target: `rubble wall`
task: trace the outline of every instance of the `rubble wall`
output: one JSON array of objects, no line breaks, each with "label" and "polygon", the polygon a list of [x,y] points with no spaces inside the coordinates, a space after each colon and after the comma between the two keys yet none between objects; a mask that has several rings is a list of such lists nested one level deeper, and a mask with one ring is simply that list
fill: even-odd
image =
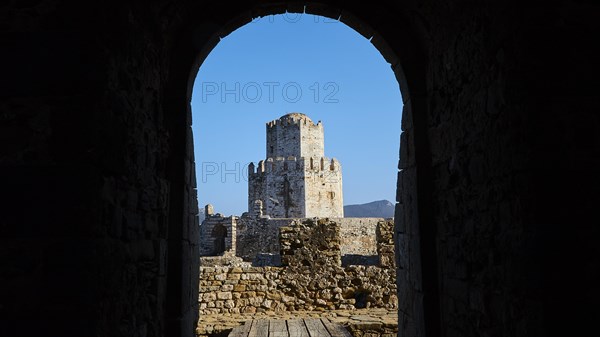
[{"label": "rubble wall", "polygon": [[388,239],[378,241],[378,249],[386,258],[382,258],[379,266],[341,266],[340,227],[337,222],[327,219],[305,219],[280,228],[280,239],[282,267],[265,267],[221,266],[200,268],[200,314],[236,313],[249,313],[275,311],[322,310],[365,308],[377,308],[396,309],[397,305],[395,268],[393,254],[392,221],[379,221],[378,237]]},{"label": "rubble wall", "polygon": [[[258,253],[279,254],[280,250],[279,239],[279,228],[289,226],[296,222],[306,221],[308,219],[282,218],[260,218],[242,217],[237,222],[237,238],[236,255],[241,257],[246,261],[250,262],[254,260]],[[339,224],[340,238],[340,250],[342,255],[342,259],[349,262],[344,264],[361,264],[360,259],[361,256],[372,257],[377,257],[377,241],[376,229],[379,222],[385,221],[385,218],[329,218]]]}]

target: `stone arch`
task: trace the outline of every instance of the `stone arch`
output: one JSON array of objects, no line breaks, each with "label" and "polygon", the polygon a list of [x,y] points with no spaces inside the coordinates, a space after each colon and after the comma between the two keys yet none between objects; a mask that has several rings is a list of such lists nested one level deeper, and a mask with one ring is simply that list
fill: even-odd
[{"label": "stone arch", "polygon": [[[190,2],[179,8],[180,24],[173,28],[171,52],[168,58],[169,68],[165,91],[164,108],[167,118],[166,124],[172,139],[171,156],[168,163],[174,185],[171,190],[171,205],[177,209],[171,217],[171,223],[183,223],[191,221],[190,211],[196,208],[195,192],[194,163],[191,128],[191,96],[195,78],[201,64],[220,39],[259,16],[288,13],[308,13],[339,20],[355,30],[369,40],[388,62],[398,81],[404,104],[401,139],[395,224],[396,254],[399,260],[398,292],[408,296],[399,307],[400,334],[410,336],[419,335],[432,336],[439,335],[440,323],[437,265],[435,246],[436,235],[434,223],[427,210],[431,208],[431,156],[427,139],[426,114],[428,107],[426,96],[427,40],[425,34],[426,28],[418,16],[411,13],[403,2],[386,7],[367,4],[343,4],[325,0],[318,3],[279,2],[269,1],[259,3],[251,2],[231,6],[228,2],[221,5],[204,5],[200,2]],[[182,228],[169,228],[169,238],[175,238],[174,244],[169,246],[169,275],[177,274],[186,268],[181,261],[197,262],[193,256],[189,257],[184,244],[176,240],[182,237]],[[175,304],[186,300],[187,293],[181,289],[171,288],[167,297],[178,299]],[[185,316],[174,307],[169,316]]]}]

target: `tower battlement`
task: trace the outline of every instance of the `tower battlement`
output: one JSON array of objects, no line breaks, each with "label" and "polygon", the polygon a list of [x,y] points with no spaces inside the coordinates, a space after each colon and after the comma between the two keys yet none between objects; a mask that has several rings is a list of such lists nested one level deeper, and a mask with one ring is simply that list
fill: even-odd
[{"label": "tower battlement", "polygon": [[271,158],[282,157],[287,158],[291,156],[299,158],[304,157],[324,157],[324,134],[323,125],[320,121],[315,124],[309,117],[301,113],[290,113],[275,120],[266,123],[266,133],[267,137],[266,152],[266,157]]},{"label": "tower battlement", "polygon": [[339,162],[336,158],[321,157],[321,158],[298,158],[291,156],[287,158],[278,157],[276,158],[269,158],[259,161],[255,166],[253,162],[248,165],[248,175],[251,176],[274,172],[306,171],[311,171],[315,172],[324,171],[337,171],[341,170],[341,166]]},{"label": "tower battlement", "polygon": [[319,121],[315,123],[306,115],[302,113],[295,112],[289,113],[283,116],[278,119],[268,122],[267,123],[267,128],[273,128],[277,126],[300,125],[316,127],[322,127],[322,123],[323,122]]},{"label": "tower battlement", "polygon": [[343,217],[342,180],[341,166],[338,159],[324,157],[324,134],[323,125],[320,121],[316,124],[305,114],[295,112],[287,114],[275,120],[266,123],[266,132],[267,140],[266,159],[258,162],[256,166],[252,162],[248,167],[248,207],[250,211],[257,200],[263,202],[265,214],[276,218],[303,217]]}]

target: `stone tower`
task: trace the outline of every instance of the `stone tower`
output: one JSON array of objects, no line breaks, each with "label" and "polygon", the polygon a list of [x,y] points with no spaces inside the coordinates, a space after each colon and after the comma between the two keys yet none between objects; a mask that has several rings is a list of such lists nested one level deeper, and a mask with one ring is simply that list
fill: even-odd
[{"label": "stone tower", "polygon": [[267,159],[259,162],[256,168],[252,162],[249,167],[248,206],[249,211],[253,210],[256,199],[262,201],[264,214],[274,218],[335,217],[343,217],[342,175],[340,163],[335,159],[330,159],[324,156],[324,139],[323,126],[320,121],[316,124],[308,117],[301,113],[290,113],[266,124],[267,144],[266,149]]}]

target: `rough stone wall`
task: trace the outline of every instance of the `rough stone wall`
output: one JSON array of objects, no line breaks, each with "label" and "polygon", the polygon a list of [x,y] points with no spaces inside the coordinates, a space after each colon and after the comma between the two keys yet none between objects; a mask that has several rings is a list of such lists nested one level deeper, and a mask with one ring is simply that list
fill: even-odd
[{"label": "rough stone wall", "polygon": [[305,211],[303,217],[325,217],[340,218],[344,216],[343,209],[342,170],[340,163],[335,159],[330,159],[326,157],[312,158],[312,168],[309,162],[308,166],[305,159],[305,176],[304,180],[305,200]]},{"label": "rough stone wall", "polygon": [[165,27],[165,21],[155,5],[134,3],[51,1],[5,2],[0,5],[0,40],[4,48],[0,54],[2,79],[0,86],[0,186],[1,211],[0,228],[0,336],[30,336],[43,332],[47,336],[192,336],[197,316],[197,287],[198,265],[198,231],[194,157],[186,105],[169,112],[166,88],[171,43],[165,40],[159,27]]},{"label": "rough stone wall", "polygon": [[[280,254],[279,235],[279,228],[290,226],[295,222],[301,222],[307,219],[288,219],[256,218],[249,216],[239,218],[237,222],[237,238],[236,255],[241,257],[246,261],[253,261],[258,253]],[[376,229],[379,223],[385,219],[379,218],[329,218],[333,221],[339,224],[340,232],[340,241],[341,253],[344,259],[350,258],[349,262],[344,264],[364,264],[366,260],[363,257],[373,257],[377,255],[377,236]]]},{"label": "rough stone wall", "polygon": [[305,115],[300,113],[290,113],[270,122],[266,124],[267,145],[266,158],[275,158],[280,157],[285,158],[289,157],[304,158],[320,158],[324,156],[324,138],[323,127],[320,121],[316,124]]},{"label": "rough stone wall", "polygon": [[376,231],[377,249],[377,254],[379,258],[379,266],[382,267],[395,269],[396,267],[395,251],[394,230],[394,220],[384,220],[377,223]]},{"label": "rough stone wall", "polygon": [[237,242],[241,243],[236,246],[236,256],[242,257],[245,261],[252,262],[259,253],[264,253],[279,254],[280,250],[279,245],[279,227],[288,226],[295,219],[275,219],[263,218],[241,217],[237,224]]},{"label": "rough stone wall", "polygon": [[[294,221],[288,226],[280,228],[279,234],[281,250],[281,260],[284,267],[201,267],[200,288],[199,298],[201,314],[232,313],[247,313],[273,311],[321,310],[364,308],[374,307],[392,309],[397,307],[398,299],[396,295],[395,265],[388,263],[377,266],[359,266],[341,267],[340,228],[337,222],[327,219],[305,219],[301,221]],[[378,233],[386,240],[379,249],[386,255],[391,251],[390,242],[392,242],[392,222],[380,222]],[[389,263],[390,258],[381,259]]]},{"label": "rough stone wall", "polygon": [[377,239],[376,230],[379,222],[385,219],[381,218],[337,218],[331,220],[338,222],[340,225],[341,253],[343,255],[351,254],[368,256],[377,255]]},{"label": "rough stone wall", "polygon": [[200,267],[199,307],[200,314],[272,312],[284,311],[323,310],[365,308],[380,308],[393,309],[397,307],[398,299],[396,295],[395,270],[371,266],[352,266],[347,268],[333,267],[314,273],[307,268],[302,271],[292,271],[288,268],[280,267],[239,267],[217,266],[215,267]]},{"label": "rough stone wall", "polygon": [[304,267],[310,267],[320,269],[326,266],[332,267],[341,266],[340,229],[339,223],[327,218],[306,219],[292,222],[290,226],[286,227],[281,227],[279,230],[280,252],[282,264],[291,268],[298,269],[304,269]]},{"label": "rough stone wall", "polygon": [[307,158],[321,158],[325,156],[324,141],[324,128],[322,122],[318,121],[316,124],[309,120],[303,120],[301,127],[301,144],[300,142],[301,150],[301,156]]},{"label": "rough stone wall", "polygon": [[248,191],[249,191],[248,200],[250,206],[257,200],[263,201],[265,215],[278,218],[304,217],[306,205],[305,204],[304,160],[291,157],[286,159],[279,157],[275,159],[269,158],[265,161],[259,162],[256,172],[249,172]]},{"label": "rough stone wall", "polygon": [[205,217],[200,226],[200,240],[199,247],[201,256],[221,255],[227,252],[234,254],[236,250],[237,232],[237,227],[238,217],[232,216],[226,217],[219,213],[214,214],[213,212],[212,205],[206,205]]},{"label": "rough stone wall", "polygon": [[201,268],[202,267],[229,266],[230,267],[250,267],[251,264],[242,260],[243,259],[232,254],[225,254],[218,256],[203,256],[199,259]]},{"label": "rough stone wall", "polygon": [[600,298],[591,270],[599,270],[600,246],[585,238],[598,238],[599,227],[589,225],[600,221],[591,204],[598,203],[598,172],[600,164],[598,103],[591,100],[598,88],[598,67],[590,62],[600,56],[589,48],[600,30],[600,24],[591,15],[600,9],[589,2],[559,1],[530,6],[517,1],[475,2],[452,1],[425,4],[418,10],[429,46],[422,58],[429,61],[423,86],[405,99],[401,143],[397,222],[399,258],[400,332],[401,336],[533,336],[587,335],[594,323],[585,307],[594,306]]}]

